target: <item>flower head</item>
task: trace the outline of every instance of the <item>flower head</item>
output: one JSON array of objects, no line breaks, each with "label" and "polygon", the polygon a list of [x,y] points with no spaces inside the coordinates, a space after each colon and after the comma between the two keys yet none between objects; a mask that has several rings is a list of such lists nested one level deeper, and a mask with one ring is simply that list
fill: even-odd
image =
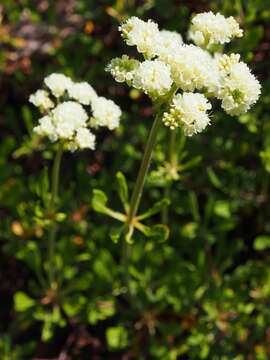
[{"label": "flower head", "polygon": [[[233,17],[226,18],[219,13],[207,12],[196,15],[192,20],[189,36],[197,45],[191,45],[184,44],[181,35],[176,32],[158,29],[158,25],[150,20],[145,22],[136,17],[132,17],[119,27],[123,37],[128,45],[136,46],[139,53],[143,54],[145,60],[141,62],[130,58],[126,55],[112,60],[107,69],[118,82],[125,82],[149,95],[156,105],[170,108],[163,116],[163,123],[173,129],[179,126],[183,127],[185,134],[189,136],[202,131],[210,122],[207,110],[211,110],[211,105],[207,98],[215,97],[222,100],[222,108],[231,115],[239,115],[248,110],[257,100],[260,94],[260,84],[251,73],[247,65],[240,61],[240,54],[227,55],[219,54],[213,54],[207,49],[215,44],[224,44],[230,42],[233,38],[242,36],[243,32]],[[99,115],[96,120],[91,120],[95,125],[103,124]],[[193,93],[198,90],[202,93]]]},{"label": "flower head", "polygon": [[106,68],[106,71],[110,72],[117,82],[125,82],[130,83],[133,79],[134,74],[135,70],[139,67],[140,62],[134,59],[130,59],[127,55],[124,55],[120,58],[115,58],[111,60],[111,61]]},{"label": "flower head", "polygon": [[173,81],[172,80],[170,71],[170,67],[161,61],[156,59],[157,60],[147,60],[141,63],[137,69],[134,74],[133,83],[134,87],[143,91],[151,97],[154,98],[165,95],[170,89]]},{"label": "flower head", "polygon": [[49,88],[53,95],[58,98],[62,96],[68,90],[71,85],[72,87],[72,80],[63,74],[53,73],[44,79],[44,81],[45,85]]},{"label": "flower head", "polygon": [[70,98],[76,100],[80,103],[84,105],[89,105],[97,96],[96,92],[95,91],[91,85],[86,82],[83,82],[79,83],[73,83],[68,89],[68,93]]},{"label": "flower head", "polygon": [[118,105],[117,105],[111,100],[109,100],[103,97],[99,97],[95,99],[95,100],[92,104],[93,116],[95,125],[97,126],[108,127],[108,129],[112,130],[118,127],[119,125],[121,115],[121,111]]},{"label": "flower head", "polygon": [[159,46],[157,46],[156,50],[156,54],[160,60],[167,62],[169,62],[169,59],[174,56],[175,52],[180,48],[183,43],[182,37],[179,33],[171,31],[163,30],[160,33]]},{"label": "flower head", "polygon": [[74,142],[70,144],[70,149],[74,151],[75,150],[80,149],[84,149],[88,148],[92,150],[96,149],[95,148],[95,141],[96,137],[95,136],[89,129],[85,128],[82,127],[77,130],[76,133],[74,140]]},{"label": "flower head", "polygon": [[151,20],[146,21],[148,22],[143,21],[136,17],[132,17],[129,19],[119,27],[123,37],[129,46],[136,46],[139,53],[142,53],[145,57],[150,59],[155,56],[156,48],[158,46],[160,33],[159,32],[158,25]]},{"label": "flower head", "polygon": [[240,115],[244,113],[249,110],[252,105],[257,101],[261,92],[261,85],[255,77],[251,72],[248,66],[243,62],[232,62],[227,68],[227,73],[223,76],[219,93],[218,98],[222,100],[222,107],[228,114],[233,115]]},{"label": "flower head", "polygon": [[230,42],[232,38],[237,37],[242,37],[243,33],[239,26],[239,25],[233,17],[226,18],[219,13],[215,14],[212,11],[198,14],[192,19],[192,23],[189,34],[190,38],[194,41],[196,45],[206,47],[215,44],[222,44]]},{"label": "flower head", "polygon": [[55,106],[54,105],[54,104],[51,99],[50,100],[49,94],[47,91],[39,89],[34,94],[30,95],[29,100],[32,104],[41,109],[41,111],[45,111]]},{"label": "flower head", "polygon": [[79,103],[72,101],[68,101],[60,104],[53,110],[51,116],[56,129],[57,134],[59,138],[66,139],[72,138],[74,135],[74,133],[78,128],[86,126],[86,121],[88,120],[88,116],[86,112],[83,107]]},{"label": "flower head", "polygon": [[211,105],[203,94],[195,93],[184,93],[175,95],[171,107],[168,112],[164,114],[163,121],[165,125],[169,127],[173,130],[177,127],[183,127],[184,132],[186,136],[191,136],[204,130],[209,123],[210,123],[210,119],[206,111],[211,109]]},{"label": "flower head", "polygon": [[[119,107],[112,101],[98,96],[93,88],[87,82],[75,83],[72,80],[61,74],[53,74],[45,78],[44,82],[54,96],[58,97],[58,102],[57,106],[50,100],[48,91],[42,90],[38,90],[35,94],[31,95],[29,101],[41,108],[42,111],[47,111],[46,115],[39,119],[38,125],[34,128],[34,132],[41,136],[46,136],[52,141],[62,141],[69,150],[73,151],[88,148],[94,150],[95,146],[95,136],[89,128],[91,125],[90,117],[95,116],[95,126],[106,126],[112,130],[119,126],[121,111]],[[57,80],[64,80],[61,84],[57,84]],[[66,97],[62,98],[63,94]],[[91,110],[92,114],[88,112]]]},{"label": "flower head", "polygon": [[230,70],[231,66],[240,62],[240,56],[239,54],[235,54],[233,53],[229,55],[216,53],[215,55],[215,59],[217,63],[217,65],[221,73],[222,72],[224,74],[228,73]]},{"label": "flower head", "polygon": [[39,125],[34,128],[34,132],[41,136],[48,136],[52,141],[56,141],[58,137],[56,134],[55,127],[52,120],[51,116],[46,115],[40,119],[39,120]]},{"label": "flower head", "polygon": [[185,91],[193,91],[196,89],[200,90],[206,88],[211,91],[218,86],[219,77],[218,73],[215,69],[214,62],[210,54],[196,46],[192,45],[184,45],[168,60],[172,70],[172,75],[173,79],[178,87]]}]

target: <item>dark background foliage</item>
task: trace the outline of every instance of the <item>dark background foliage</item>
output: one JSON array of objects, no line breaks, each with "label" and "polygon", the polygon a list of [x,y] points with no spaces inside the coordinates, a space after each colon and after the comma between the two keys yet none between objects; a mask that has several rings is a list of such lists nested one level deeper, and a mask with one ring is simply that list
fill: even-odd
[{"label": "dark background foliage", "polygon": [[[0,359],[6,359],[161,359],[266,360],[270,358],[270,287],[269,250],[270,246],[269,195],[270,148],[269,90],[270,0],[218,0],[204,1],[150,0],[146,1],[124,0],[109,1],[73,0],[2,0],[0,6],[0,140],[0,238],[1,244],[0,303]],[[238,119],[225,116],[217,106],[212,115],[212,125],[202,134],[189,139],[182,145],[179,178],[171,184],[170,193],[172,205],[162,218],[168,217],[171,233],[168,242],[160,243],[137,234],[128,263],[123,263],[121,244],[112,242],[108,231],[116,225],[113,220],[95,213],[91,207],[92,191],[96,187],[105,190],[113,208],[121,208],[116,192],[115,173],[121,169],[132,188],[152,119],[153,111],[150,101],[139,93],[113,81],[103,68],[111,58],[134,50],[125,46],[117,30],[119,23],[131,15],[154,19],[162,28],[179,31],[185,36],[192,13],[211,10],[235,16],[245,31],[245,36],[228,47],[228,51],[240,52],[264,86],[262,97],[252,110]],[[89,81],[100,95],[112,97],[124,111],[121,127],[113,133],[105,131],[99,132],[97,151],[63,155],[61,184],[61,202],[57,243],[57,263],[60,287],[56,294],[48,292],[42,285],[46,255],[47,235],[43,201],[48,195],[47,170],[51,168],[53,149],[49,144],[32,136],[32,127],[36,124],[39,115],[28,102],[29,95],[40,87],[44,77],[52,72],[62,72],[76,79]],[[164,128],[161,133],[142,200],[142,209],[146,209],[163,195],[164,189],[161,174],[168,149],[169,130]],[[130,297],[124,291],[123,272],[127,265],[129,269]],[[149,223],[162,222],[157,214]]]}]

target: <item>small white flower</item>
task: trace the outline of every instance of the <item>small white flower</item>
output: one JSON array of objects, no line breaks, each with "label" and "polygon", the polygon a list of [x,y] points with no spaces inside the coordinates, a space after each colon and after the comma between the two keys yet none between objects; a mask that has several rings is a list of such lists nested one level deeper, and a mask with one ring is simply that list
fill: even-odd
[{"label": "small white flower", "polygon": [[206,111],[211,109],[211,105],[203,94],[195,93],[184,93],[175,95],[169,112],[165,113],[163,119],[164,124],[172,129],[172,130],[178,127],[183,127],[184,133],[187,136],[192,136],[192,135],[203,131],[210,122],[210,119]]},{"label": "small white flower", "polygon": [[79,83],[73,83],[68,89],[68,91],[69,97],[79,102],[84,105],[89,105],[97,96],[97,95],[95,91],[91,85],[86,82],[81,82]]},{"label": "small white flower", "polygon": [[70,139],[74,134],[77,129],[81,127],[86,126],[86,121],[88,120],[88,116],[86,112],[81,105],[75,102],[71,101],[67,101],[60,104],[52,111],[52,117],[54,125],[56,129],[56,132],[59,138],[66,139]]},{"label": "small white flower", "polygon": [[233,62],[226,68],[227,74],[223,78],[221,84],[221,88],[219,92],[218,98],[222,100],[222,107],[228,114],[233,115],[240,115],[244,113],[249,110],[252,105],[257,101],[261,92],[261,85],[255,77],[251,72],[249,68],[245,63],[241,62]]},{"label": "small white flower", "polygon": [[127,55],[124,55],[120,58],[115,58],[111,60],[111,61],[106,68],[106,71],[110,72],[116,81],[120,82],[124,82],[131,83],[132,80],[134,75],[134,71],[138,68],[140,62],[134,59],[130,59]]},{"label": "small white flower", "polygon": [[141,63],[138,68],[134,73],[133,84],[134,87],[143,91],[147,94],[153,98],[157,98],[157,97],[165,95],[170,89],[173,81],[172,80],[170,71],[170,67],[163,62],[157,59],[152,61],[148,60]]},{"label": "small white flower", "polygon": [[72,85],[72,80],[63,74],[53,73],[45,78],[44,81],[44,82],[46,85],[51,91],[54,96],[58,98],[62,96]]},{"label": "small white flower", "polygon": [[222,44],[230,42],[232,38],[237,37],[242,37],[244,32],[240,29],[239,25],[233,17],[226,18],[219,13],[215,14],[211,11],[209,12],[201,13],[196,15],[192,20],[192,25],[190,29],[189,36],[198,46],[210,46],[214,44]]},{"label": "small white flower", "polygon": [[148,22],[143,21],[136,17],[131,17],[124,23],[118,28],[122,33],[122,35],[126,42],[130,46],[136,46],[138,51],[143,54],[146,58],[150,59],[155,56],[156,48],[159,44],[160,36],[159,30],[157,24],[151,20],[146,21]]},{"label": "small white flower", "polygon": [[193,91],[196,89],[200,90],[206,88],[211,92],[215,91],[218,86],[219,76],[217,68],[215,63],[210,54],[198,47],[193,45],[183,45],[170,58],[168,63],[171,67],[173,79],[178,87],[185,91]]},{"label": "small white flower", "polygon": [[119,126],[121,114],[121,110],[119,106],[115,104],[112,100],[109,100],[103,97],[99,97],[94,100],[92,104],[92,108],[95,126],[101,126],[108,127],[111,131]]},{"label": "small white flower", "polygon": [[156,50],[156,54],[159,58],[159,59],[163,61],[168,62],[171,57],[174,56],[175,53],[178,49],[183,43],[182,37],[179,33],[171,31],[163,30],[161,32],[160,30],[160,35],[159,46],[157,46]]},{"label": "small white flower", "polygon": [[95,141],[96,137],[95,136],[91,131],[86,128],[79,128],[76,133],[75,139],[75,143],[79,149],[84,149],[88,148],[92,150],[96,149],[95,148]]},{"label": "small white flower", "polygon": [[58,137],[56,133],[55,127],[52,120],[51,116],[46,115],[40,119],[39,120],[39,125],[35,127],[34,127],[33,131],[37,133],[38,135],[43,136],[48,136],[52,141],[56,141]]},{"label": "small white flower", "polygon": [[74,135],[75,129],[72,123],[71,123],[67,121],[66,122],[58,123],[55,124],[55,130],[58,138],[61,139],[67,139],[71,140]]},{"label": "small white flower", "polygon": [[233,53],[229,55],[217,53],[215,55],[215,59],[217,63],[217,65],[220,71],[224,74],[229,73],[231,66],[235,64],[240,62],[240,56],[239,54],[235,54]]},{"label": "small white flower", "polygon": [[49,93],[47,91],[38,89],[34,94],[32,94],[29,98],[29,102],[30,102],[37,107],[40,107],[42,111],[45,110],[47,110],[53,107],[54,107],[54,103],[52,101],[49,97]]}]

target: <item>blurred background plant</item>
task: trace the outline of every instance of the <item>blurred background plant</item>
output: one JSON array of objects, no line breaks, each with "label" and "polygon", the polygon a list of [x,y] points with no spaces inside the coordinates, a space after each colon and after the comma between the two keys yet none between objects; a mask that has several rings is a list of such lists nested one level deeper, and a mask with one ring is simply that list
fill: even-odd
[{"label": "blurred background plant", "polygon": [[[198,1],[186,0],[112,1],[60,0],[56,1],[2,0],[0,7],[0,89],[0,205],[1,257],[0,290],[0,359],[58,358],[62,359],[161,359],[266,360],[270,358],[270,270],[268,265],[270,256],[269,188],[270,154],[269,81],[270,11],[268,0],[221,0]],[[240,52],[263,84],[263,95],[252,111],[237,120],[215,110],[214,125],[205,132],[185,141],[179,131],[175,144],[178,153],[177,166],[173,166],[166,139],[170,130],[162,129],[144,194],[145,211],[151,206],[169,186],[172,206],[153,218],[151,224],[169,220],[171,233],[167,242],[161,243],[138,234],[128,263],[130,298],[123,283],[123,266],[119,246],[110,240],[109,231],[115,222],[96,213],[91,208],[92,188],[104,188],[110,199],[120,207],[114,176],[120,168],[130,183],[134,180],[134,169],[139,166],[140,157],[152,119],[153,110],[148,99],[139,92],[115,83],[104,69],[109,60],[123,52],[124,46],[117,29],[120,22],[130,15],[155,19],[163,28],[180,31],[185,37],[191,14],[209,10],[236,17],[245,31],[243,39],[233,42],[229,51]],[[56,262],[61,288],[56,293],[45,290],[43,255],[46,248],[44,203],[49,195],[48,171],[53,155],[47,144],[31,133],[38,117],[28,102],[29,95],[39,87],[44,77],[52,72],[62,72],[76,79],[90,82],[99,94],[113,98],[124,110],[122,126],[114,133],[105,130],[99,134],[100,146],[96,152],[88,151],[64,155],[61,200],[57,221],[62,226],[58,237]]]}]

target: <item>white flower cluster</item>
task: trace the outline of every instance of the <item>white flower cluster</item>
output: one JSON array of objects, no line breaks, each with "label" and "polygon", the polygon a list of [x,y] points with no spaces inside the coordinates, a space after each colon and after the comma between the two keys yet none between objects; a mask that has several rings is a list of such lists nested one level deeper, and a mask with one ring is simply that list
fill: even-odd
[{"label": "white flower cluster", "polygon": [[156,49],[159,42],[159,30],[157,24],[151,20],[145,22],[136,17],[132,17],[129,19],[119,27],[123,37],[129,46],[136,46],[139,53],[141,53],[147,58],[152,59],[156,54]]},{"label": "white flower cluster", "polygon": [[182,94],[176,94],[173,99],[169,112],[165,112],[163,119],[164,124],[172,129],[182,126],[186,136],[190,136],[197,133],[203,131],[210,122],[210,119],[207,113],[207,110],[210,110],[212,106],[211,105],[203,94],[195,93],[185,92]]},{"label": "white flower cluster", "polygon": [[134,74],[133,81],[133,86],[138,89],[140,89],[150,96],[154,98],[165,95],[170,89],[173,82],[171,76],[170,67],[163,62],[157,59],[152,61],[148,60],[141,63],[137,69]]},{"label": "white flower cluster", "polygon": [[110,72],[117,82],[127,82],[128,84],[132,84],[132,81],[136,70],[139,66],[140,62],[134,59],[130,59],[127,55],[124,55],[120,58],[115,58],[111,60],[111,61],[106,68],[106,71]]},{"label": "white flower cluster", "polygon": [[239,26],[239,25],[233,17],[226,18],[219,13],[215,14],[211,12],[201,13],[196,15],[192,20],[192,24],[190,29],[189,36],[194,42],[196,45],[201,46],[207,47],[216,44],[222,44],[230,42],[232,38],[237,37],[243,37],[243,30]]},{"label": "white flower cluster", "polygon": [[223,55],[218,59],[218,63],[223,74],[219,91],[217,97],[222,100],[222,108],[229,114],[238,116],[248,111],[253,104],[258,100],[261,90],[261,85],[244,62],[240,62],[240,54],[231,54],[231,56]]},{"label": "white flower cluster", "polygon": [[[94,150],[95,148],[95,136],[89,128],[94,127],[106,127],[112,130],[119,126],[121,114],[121,110],[114,102],[103,97],[99,97],[91,85],[86,82],[76,83],[69,78],[62,74],[52,74],[44,79],[44,83],[49,91],[40,89],[30,96],[29,101],[37,107],[45,114],[39,121],[39,125],[34,128],[34,131],[41,136],[47,136],[52,141],[62,140],[71,151],[88,148]],[[92,117],[88,112],[92,111]]]},{"label": "white flower cluster", "polygon": [[[110,72],[117,82],[124,82],[140,90],[151,97],[153,101],[170,105],[163,119],[164,123],[172,129],[181,125],[188,136],[202,131],[210,122],[207,113],[211,106],[206,97],[215,97],[221,100],[223,109],[230,115],[239,115],[247,111],[258,99],[260,92],[260,85],[245,63],[241,62],[239,54],[233,54],[229,56],[221,54],[214,56],[206,49],[214,44],[225,44],[235,37],[240,37],[244,34],[233,17],[226,18],[220,14],[207,13],[199,14],[193,18],[189,33],[189,37],[194,41],[196,45],[184,44],[181,35],[175,32],[158,29],[158,25],[151,20],[145,22],[133,16],[119,27],[123,37],[128,45],[137,47],[138,52],[144,56],[144,61],[140,62],[125,55],[120,58],[113,59],[106,70]],[[182,91],[182,95],[175,95],[178,91]],[[206,95],[196,93],[197,90]]]}]

